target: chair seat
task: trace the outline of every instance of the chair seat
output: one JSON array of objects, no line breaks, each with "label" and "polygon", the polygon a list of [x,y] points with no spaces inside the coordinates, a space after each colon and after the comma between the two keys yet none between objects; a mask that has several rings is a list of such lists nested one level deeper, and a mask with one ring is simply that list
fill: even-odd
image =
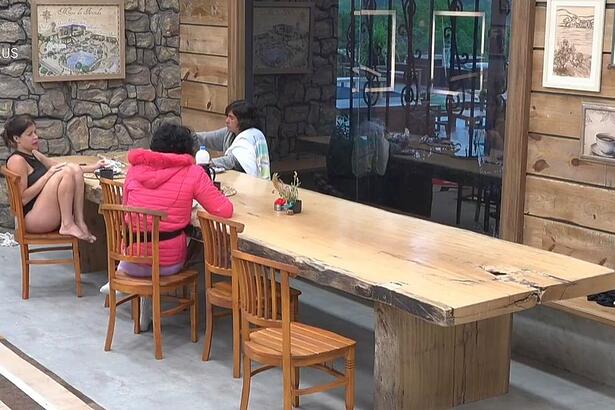
[{"label": "chair seat", "polygon": [[[230,309],[232,306],[232,290],[230,281],[218,281],[220,282],[215,282],[211,288],[207,290],[206,294],[210,303],[217,306]],[[291,298],[295,298],[301,295],[301,291],[290,287],[290,292]],[[280,290],[280,285],[278,282],[277,287],[278,295]]]},{"label": "chair seat", "polygon": [[[116,272],[116,276],[113,282],[113,286],[116,290],[125,292],[126,293],[137,293],[141,295],[152,295],[152,281],[150,277],[144,278],[136,277],[128,275],[126,272],[119,270]],[[184,270],[172,275],[164,276],[160,276],[160,286],[161,290],[172,290],[176,288],[196,281],[198,276],[198,272],[193,270]]]},{"label": "chair seat", "polygon": [[60,242],[67,243],[72,242],[78,238],[68,235],[60,234],[58,230],[46,233],[34,233],[24,232],[24,240],[29,243],[43,240],[44,241]]},{"label": "chair seat", "polygon": [[[343,351],[353,346],[357,343],[352,340],[332,332],[297,322],[291,322],[291,356],[296,359],[307,359],[329,353],[334,353]],[[282,328],[265,328],[250,333],[250,340],[243,343],[245,351],[248,356],[254,357],[265,358],[272,362],[281,362],[282,358]]]}]

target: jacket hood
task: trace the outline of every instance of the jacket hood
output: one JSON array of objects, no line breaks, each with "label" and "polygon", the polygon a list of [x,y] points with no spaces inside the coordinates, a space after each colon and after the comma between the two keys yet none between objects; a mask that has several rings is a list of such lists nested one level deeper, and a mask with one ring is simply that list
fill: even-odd
[{"label": "jacket hood", "polygon": [[133,167],[131,175],[144,186],[151,189],[155,189],[167,181],[179,172],[195,163],[193,157],[188,154],[161,153],[143,149],[135,149],[128,152],[128,161]]}]

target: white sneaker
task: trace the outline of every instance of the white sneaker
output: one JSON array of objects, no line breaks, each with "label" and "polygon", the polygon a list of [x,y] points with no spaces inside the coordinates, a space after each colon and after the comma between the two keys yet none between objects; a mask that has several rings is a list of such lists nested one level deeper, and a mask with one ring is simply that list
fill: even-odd
[{"label": "white sneaker", "polygon": [[141,331],[147,331],[152,323],[152,303],[151,298],[141,298],[140,315],[140,325]]},{"label": "white sneaker", "polygon": [[100,293],[104,294],[109,295],[110,291],[110,285],[108,281],[107,283],[100,288]]}]

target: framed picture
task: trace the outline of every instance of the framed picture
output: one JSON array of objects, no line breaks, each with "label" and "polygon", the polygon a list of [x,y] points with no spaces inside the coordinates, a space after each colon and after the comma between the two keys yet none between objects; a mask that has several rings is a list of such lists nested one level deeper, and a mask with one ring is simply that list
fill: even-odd
[{"label": "framed picture", "polygon": [[255,2],[253,13],[253,64],[254,74],[303,74],[312,72],[312,38],[313,16],[313,3],[305,2]]},{"label": "framed picture", "polygon": [[607,162],[615,164],[615,106],[591,103],[583,103],[582,108],[582,118],[583,122],[582,126],[581,143],[581,158],[592,161]]},{"label": "framed picture", "polygon": [[605,7],[605,0],[551,0],[547,2],[543,80],[543,86],[547,87],[599,92],[600,88]]},{"label": "framed picture", "polygon": [[34,82],[112,79],[125,78],[125,63],[124,0],[32,0],[32,57]]}]

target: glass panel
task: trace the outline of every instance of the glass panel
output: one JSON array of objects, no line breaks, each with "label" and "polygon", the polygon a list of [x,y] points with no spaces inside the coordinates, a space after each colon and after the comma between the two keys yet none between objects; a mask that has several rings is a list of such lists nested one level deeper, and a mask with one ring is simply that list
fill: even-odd
[{"label": "glass panel", "polygon": [[[272,167],[288,179],[294,169],[299,172],[303,187],[396,212],[408,214],[493,235],[498,232],[507,83],[508,45],[510,33],[510,3],[506,0],[315,0],[311,15],[311,68],[306,71],[287,72],[260,70],[251,77],[255,101],[261,112],[272,155]],[[254,49],[266,37],[268,53],[277,50],[283,54],[296,47],[302,25],[293,11],[285,24],[263,21],[253,21],[260,38],[253,37]],[[288,7],[288,2],[280,2],[280,8]]]}]

